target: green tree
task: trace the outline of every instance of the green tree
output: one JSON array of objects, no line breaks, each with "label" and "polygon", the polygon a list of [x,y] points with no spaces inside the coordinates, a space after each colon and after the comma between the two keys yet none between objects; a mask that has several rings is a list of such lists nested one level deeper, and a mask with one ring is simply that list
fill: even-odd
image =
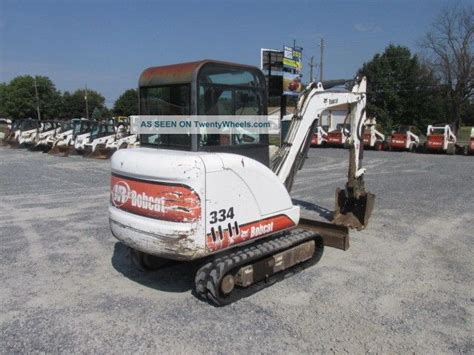
[{"label": "green tree", "polygon": [[[62,96],[62,115],[61,113],[62,118],[75,118],[86,117],[86,99],[85,101],[86,92],[84,89],[80,89],[71,94],[66,91]],[[96,108],[98,110],[103,114],[106,113],[108,114],[108,110],[105,106],[105,98],[99,93],[93,90],[87,89],[87,99],[89,118],[92,118],[92,114]]]},{"label": "green tree", "polygon": [[133,89],[129,89],[124,92],[115,102],[113,112],[116,116],[123,116],[138,115],[138,97],[137,90]]},{"label": "green tree", "polygon": [[37,102],[35,93],[35,77],[38,92],[40,113],[42,119],[55,119],[59,113],[61,104],[61,97],[59,91],[57,91],[54,84],[49,78],[42,76],[38,76],[34,77],[28,75],[26,76],[19,76],[13,79],[1,89],[2,93],[2,104],[1,109],[3,114],[13,119],[29,117],[37,118]]},{"label": "green tree", "polygon": [[6,98],[7,84],[5,83],[0,83],[0,117],[5,118],[7,115],[5,107]]},{"label": "green tree", "polygon": [[359,75],[366,75],[368,82],[368,94],[367,107],[368,115],[375,115],[379,123],[388,131],[401,124],[414,124],[424,131],[426,124],[442,120],[444,116],[444,106],[442,98],[442,89],[434,77],[432,71],[421,63],[417,56],[413,56],[408,48],[394,45],[389,45],[382,54],[376,54],[370,62],[364,64],[359,71]]}]

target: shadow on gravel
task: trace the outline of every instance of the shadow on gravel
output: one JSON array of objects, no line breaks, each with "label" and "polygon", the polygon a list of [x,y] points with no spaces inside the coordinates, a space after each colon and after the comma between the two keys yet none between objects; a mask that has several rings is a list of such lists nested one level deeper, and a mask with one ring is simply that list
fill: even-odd
[{"label": "shadow on gravel", "polygon": [[307,210],[313,211],[319,214],[319,216],[329,221],[333,221],[333,211],[327,209],[321,206],[308,202],[296,199],[293,199],[292,202],[302,207]]},{"label": "shadow on gravel", "polygon": [[130,253],[130,248],[117,241],[114,248],[114,252],[111,259],[112,265],[116,270],[131,280],[145,286],[162,291],[179,293],[188,291],[192,289],[194,284],[194,278],[199,265],[195,262],[178,262],[173,261],[156,271],[145,271],[141,270],[133,262]]}]

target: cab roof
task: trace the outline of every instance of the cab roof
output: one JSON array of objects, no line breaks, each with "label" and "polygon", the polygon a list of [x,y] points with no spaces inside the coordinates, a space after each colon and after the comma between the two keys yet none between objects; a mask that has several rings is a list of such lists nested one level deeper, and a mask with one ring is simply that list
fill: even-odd
[{"label": "cab roof", "polygon": [[198,61],[188,62],[170,65],[150,67],[144,70],[140,76],[139,81],[139,86],[144,87],[190,83],[197,78],[198,73],[203,66],[208,65],[214,65],[224,67],[244,69],[254,72],[259,70],[258,68],[253,66],[234,63],[215,60],[206,59]]}]

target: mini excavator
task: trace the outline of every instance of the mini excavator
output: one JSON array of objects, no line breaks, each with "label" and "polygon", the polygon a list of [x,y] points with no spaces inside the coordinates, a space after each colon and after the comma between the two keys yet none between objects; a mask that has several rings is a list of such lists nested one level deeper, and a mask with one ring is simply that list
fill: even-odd
[{"label": "mini excavator", "polygon": [[[362,166],[364,124],[366,100],[366,78],[357,80],[350,91],[326,90],[321,83],[311,83],[301,94],[286,137],[277,152],[270,159],[267,135],[257,134],[240,137],[236,134],[140,134],[140,148],[117,151],[112,157],[109,215],[110,228],[116,238],[136,252],[141,266],[153,268],[152,258],[163,260],[200,260],[200,267],[195,276],[194,292],[200,298],[218,306],[226,305],[318,262],[326,246],[348,249],[348,228],[360,230],[366,227],[374,205],[375,196],[365,190],[364,181],[365,170]],[[265,79],[262,72],[256,67],[209,60],[149,68],[139,78],[140,115],[266,115],[267,105]],[[296,174],[303,166],[314,130],[324,110],[336,108],[350,109],[349,164],[347,185],[336,191],[336,203],[333,222],[321,222],[300,217],[300,207],[293,204],[290,193]]]}]

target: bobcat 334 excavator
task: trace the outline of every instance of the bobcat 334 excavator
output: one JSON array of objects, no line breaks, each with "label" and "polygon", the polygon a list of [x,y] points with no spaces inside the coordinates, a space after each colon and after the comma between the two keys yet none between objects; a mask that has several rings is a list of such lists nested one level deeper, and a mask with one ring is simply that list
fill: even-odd
[{"label": "bobcat 334 excavator", "polygon": [[[324,90],[322,83],[311,83],[301,95],[285,141],[270,160],[267,135],[251,135],[243,139],[234,135],[178,134],[140,134],[141,148],[117,151],[112,157],[109,217],[111,231],[115,237],[138,253],[143,266],[151,266],[150,255],[164,259],[181,260],[202,259],[196,274],[194,292],[200,298],[218,306],[229,304],[285,277],[318,262],[325,246],[348,249],[348,228],[364,229],[374,205],[375,195],[365,191],[362,159],[366,96],[366,78],[361,78],[349,92]],[[265,115],[267,107],[264,74],[255,67],[208,60],[146,69],[139,79],[140,115],[238,115],[245,110],[247,115]],[[336,192],[336,208],[333,223],[300,218],[300,207],[293,204],[289,193],[297,172],[303,165],[314,130],[323,111],[330,108],[347,108],[351,109],[350,158],[347,185]]]}]

